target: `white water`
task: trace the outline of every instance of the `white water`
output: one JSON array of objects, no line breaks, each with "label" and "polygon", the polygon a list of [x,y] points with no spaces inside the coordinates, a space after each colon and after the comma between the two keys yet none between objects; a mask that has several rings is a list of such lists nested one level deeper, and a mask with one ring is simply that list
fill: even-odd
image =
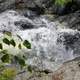
[{"label": "white water", "polygon": [[[7,11],[1,14],[0,15],[0,31],[5,31],[3,30],[11,31],[15,34],[17,34],[21,36],[24,41],[26,39],[30,41],[32,45],[32,49],[28,52],[24,53],[27,55],[28,55],[28,59],[27,62],[32,65],[34,65],[40,68],[41,69],[48,69],[53,70],[55,68],[55,70],[59,65],[60,67],[60,64],[64,62],[72,59],[76,57],[74,56],[73,52],[73,49],[69,48],[67,51],[65,48],[65,44],[64,46],[62,41],[62,43],[58,43],[57,40],[59,38],[60,34],[62,35],[64,33],[73,35],[77,33],[78,31],[76,30],[66,29],[64,25],[61,25],[58,21],[56,22],[51,22],[44,17],[42,17],[36,18],[32,20],[23,16],[19,15],[17,12],[13,11]],[[20,21],[32,24],[34,27],[31,29],[22,30],[21,26],[19,25],[17,26],[13,23],[17,21]],[[64,41],[64,37],[61,37],[61,40]],[[58,66],[56,67],[54,66]]]}]

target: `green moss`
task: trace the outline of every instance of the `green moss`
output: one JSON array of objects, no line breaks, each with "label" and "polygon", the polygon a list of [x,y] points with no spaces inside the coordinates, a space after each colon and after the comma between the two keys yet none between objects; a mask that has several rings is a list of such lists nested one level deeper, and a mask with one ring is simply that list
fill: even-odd
[{"label": "green moss", "polygon": [[63,6],[69,2],[72,2],[72,0],[55,0],[55,4],[58,5]]},{"label": "green moss", "polygon": [[15,68],[7,68],[3,70],[1,75],[0,76],[0,80],[13,80],[17,73]]}]

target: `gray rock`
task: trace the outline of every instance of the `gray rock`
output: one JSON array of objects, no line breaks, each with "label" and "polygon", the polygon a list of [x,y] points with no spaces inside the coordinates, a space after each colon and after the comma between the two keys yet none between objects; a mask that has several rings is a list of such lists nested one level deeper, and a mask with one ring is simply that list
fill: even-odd
[{"label": "gray rock", "polygon": [[31,0],[1,0],[0,3],[0,12],[4,11],[8,9],[17,9],[21,10],[28,9],[32,11],[35,11],[37,14],[41,15],[39,14],[49,13],[53,14],[51,13],[56,13],[61,15],[73,12],[79,9],[80,9],[80,4],[79,6],[80,1],[78,0],[73,0],[73,2],[72,3],[68,3],[64,6],[55,5],[55,0],[33,0],[35,1]]},{"label": "gray rock", "polygon": [[79,41],[80,43],[80,32],[74,31],[76,32],[69,32],[71,33],[67,32],[63,32],[59,33],[59,36],[57,40],[58,44],[62,43],[65,47],[66,49],[67,50],[72,49],[73,51],[73,55],[75,56],[79,56],[80,52],[80,48],[79,45],[80,47]]},{"label": "gray rock", "polygon": [[15,0],[0,0],[0,12],[2,12],[8,9],[9,9],[13,8],[13,10],[15,6],[14,2],[15,4]]},{"label": "gray rock", "polygon": [[75,59],[67,62],[63,64],[64,65],[53,74],[52,80],[80,80],[80,57],[79,57]]},{"label": "gray rock", "polygon": [[[34,1],[33,0],[23,0],[23,3],[24,5],[22,6],[27,7],[29,9],[33,10],[33,11],[37,11],[40,14],[45,12],[45,13],[57,13],[57,14],[60,14],[60,15],[67,14],[67,13],[71,13],[77,10],[80,9],[80,5],[79,5],[80,2],[79,0],[74,0],[72,2],[68,2],[66,5],[63,6],[57,5],[55,4],[55,0],[49,0],[48,2],[47,0],[34,0]],[[18,2],[18,1],[17,1]],[[19,3],[18,3],[19,4]],[[78,6],[78,7],[77,7]]]},{"label": "gray rock", "polygon": [[65,25],[66,27],[64,28],[69,28],[75,30],[79,30],[80,32],[80,10],[78,11],[77,11],[74,13],[69,14],[64,16],[59,16],[53,20],[57,21],[57,19],[60,23]]},{"label": "gray rock", "polygon": [[[23,74],[17,76],[15,80],[21,80],[21,77],[19,76],[22,76],[22,79],[26,80],[27,79],[32,80],[36,79],[34,80],[80,80],[80,57],[76,58],[70,61],[65,62],[59,69],[52,73],[46,74],[42,73],[42,71],[39,75],[39,72],[34,72],[30,77],[30,74],[26,73],[28,74],[23,73]],[[27,75],[27,76],[26,77],[26,75]]]}]

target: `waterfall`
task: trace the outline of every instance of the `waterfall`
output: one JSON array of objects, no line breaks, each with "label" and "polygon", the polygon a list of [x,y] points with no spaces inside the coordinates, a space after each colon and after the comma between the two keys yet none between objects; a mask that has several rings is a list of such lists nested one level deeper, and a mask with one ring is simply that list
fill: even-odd
[{"label": "waterfall", "polygon": [[43,16],[36,17],[32,19],[31,19],[27,17],[23,16],[19,14],[15,11],[11,10],[12,11],[6,11],[0,14],[0,29],[1,33],[4,31],[11,31],[15,36],[16,34],[20,35],[23,40],[27,39],[28,40],[29,40],[32,46],[32,49],[28,51],[26,50],[24,50],[25,53],[28,58],[28,60],[26,60],[26,64],[27,63],[31,65],[36,66],[41,69],[48,69],[53,70],[54,68],[54,70],[61,64],[66,61],[73,59],[78,56],[79,56],[79,51],[80,53],[79,47],[80,35],[79,31],[70,29],[65,27],[68,27],[66,26],[65,26],[59,23],[58,21],[52,22],[49,20],[45,18],[47,17]]}]

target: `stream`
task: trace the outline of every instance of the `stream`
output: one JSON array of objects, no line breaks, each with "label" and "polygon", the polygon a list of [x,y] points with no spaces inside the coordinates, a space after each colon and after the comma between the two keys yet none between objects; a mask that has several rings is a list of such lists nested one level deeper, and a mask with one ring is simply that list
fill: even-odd
[{"label": "stream", "polygon": [[[32,49],[30,50],[24,50],[22,51],[26,54],[27,58],[26,63],[27,63],[32,66],[34,66],[41,70],[43,70],[47,69],[53,71],[57,70],[63,63],[69,60],[71,60],[79,56],[80,56],[80,32],[77,30],[70,29],[69,27],[64,25],[65,24],[61,24],[58,20],[56,22],[55,20],[53,21],[49,20],[45,15],[37,16],[36,16],[33,14],[29,14],[29,11],[27,14],[29,15],[25,17],[25,16],[20,14],[16,11],[12,10],[8,10],[0,14],[0,32],[1,36],[3,31],[11,31],[14,35],[18,34],[23,40],[29,40],[32,46]],[[32,15],[34,16],[30,18],[30,15]]]}]

